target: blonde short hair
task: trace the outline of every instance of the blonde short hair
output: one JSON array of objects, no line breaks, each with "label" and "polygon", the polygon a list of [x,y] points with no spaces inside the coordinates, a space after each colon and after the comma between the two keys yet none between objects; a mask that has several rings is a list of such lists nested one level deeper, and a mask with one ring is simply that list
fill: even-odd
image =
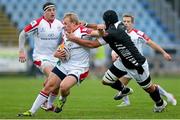
[{"label": "blonde short hair", "polygon": [[77,24],[79,24],[79,19],[77,15],[78,14],[76,14],[72,12],[68,13],[65,14],[63,19],[68,18],[70,19],[70,22]]}]

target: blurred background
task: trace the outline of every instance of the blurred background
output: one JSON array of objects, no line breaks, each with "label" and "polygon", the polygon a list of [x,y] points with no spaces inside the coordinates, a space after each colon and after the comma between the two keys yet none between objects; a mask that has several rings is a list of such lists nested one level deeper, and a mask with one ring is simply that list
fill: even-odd
[{"label": "blurred background", "polygon": [[[145,47],[144,54],[147,57],[150,64],[151,73],[155,75],[166,74],[178,74],[180,71],[180,6],[180,0],[49,0],[50,2],[54,2],[57,6],[57,18],[61,20],[65,12],[73,12],[77,13],[80,19],[89,23],[102,23],[102,15],[105,10],[112,9],[118,12],[120,20],[123,13],[132,13],[135,17],[135,28],[143,31],[153,40],[161,46],[168,52],[173,56],[173,61],[169,62],[165,61],[161,55],[148,47]],[[33,39],[29,38],[26,43],[28,56],[29,56],[27,63],[23,64],[18,62],[18,37],[21,30],[28,24],[33,20],[41,17],[43,13],[42,6],[48,0],[0,0],[0,74],[9,73],[17,73],[22,72],[27,73],[30,75],[40,75],[39,71],[33,66],[32,61],[33,43]],[[91,54],[91,68],[96,76],[100,77],[111,62],[110,52],[110,48],[107,46],[96,49],[92,49]]]}]

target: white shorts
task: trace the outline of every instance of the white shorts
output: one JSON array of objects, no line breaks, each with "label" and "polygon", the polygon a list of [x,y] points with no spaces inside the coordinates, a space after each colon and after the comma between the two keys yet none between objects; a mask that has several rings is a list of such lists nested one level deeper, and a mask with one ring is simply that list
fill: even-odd
[{"label": "white shorts", "polygon": [[68,66],[62,63],[61,65],[56,65],[56,68],[67,76],[67,75],[71,75],[75,77],[76,77],[77,81],[77,83],[81,83],[88,75],[89,71],[89,67],[77,67],[69,66],[68,64]]},{"label": "white shorts", "polygon": [[58,59],[54,57],[51,57],[47,56],[49,57],[45,56],[35,56],[37,57],[33,57],[33,64],[38,68],[41,70],[42,73],[45,67],[52,67],[52,68],[56,66],[56,65],[59,60]]},{"label": "white shorts", "polygon": [[132,69],[134,70],[132,70],[127,68],[123,65],[121,60],[117,60],[113,63],[114,65],[114,66],[118,68],[118,69],[122,71],[126,71],[127,73],[125,76],[132,78],[133,78],[139,83],[143,82],[148,78],[150,74],[149,71],[149,67],[146,59],[145,63],[142,65],[142,66],[144,70],[143,74],[138,74],[137,70]]}]

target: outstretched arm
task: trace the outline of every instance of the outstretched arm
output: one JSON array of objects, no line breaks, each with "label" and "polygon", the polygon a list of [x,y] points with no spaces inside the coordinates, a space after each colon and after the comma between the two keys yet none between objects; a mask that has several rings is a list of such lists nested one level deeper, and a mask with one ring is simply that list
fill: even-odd
[{"label": "outstretched arm", "polygon": [[161,53],[166,60],[169,61],[172,59],[171,55],[169,54],[161,47],[153,41],[152,40],[148,40],[150,41],[147,41],[147,44],[152,48],[157,51]]},{"label": "outstretched arm", "polygon": [[92,48],[96,48],[100,46],[101,46],[101,44],[98,39],[91,41],[93,40],[87,40],[76,37],[73,33],[68,34],[70,33],[66,33],[66,37],[69,38],[67,39],[78,44],[85,47]]}]

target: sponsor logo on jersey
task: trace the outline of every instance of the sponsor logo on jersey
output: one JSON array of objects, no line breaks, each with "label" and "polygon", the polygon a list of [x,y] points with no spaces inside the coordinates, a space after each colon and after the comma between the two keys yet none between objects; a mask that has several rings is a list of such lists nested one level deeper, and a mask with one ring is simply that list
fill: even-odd
[{"label": "sponsor logo on jersey", "polygon": [[34,21],[33,21],[30,23],[33,28],[37,23],[35,19]]}]

